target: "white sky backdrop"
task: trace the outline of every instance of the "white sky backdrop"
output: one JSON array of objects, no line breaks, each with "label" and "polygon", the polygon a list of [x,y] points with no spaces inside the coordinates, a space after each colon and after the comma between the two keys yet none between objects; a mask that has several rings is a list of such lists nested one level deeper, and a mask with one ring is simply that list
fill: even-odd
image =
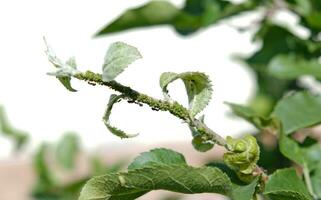
[{"label": "white sky backdrop", "polygon": [[[241,34],[234,29],[226,25],[218,25],[187,38],[180,37],[170,28],[166,26],[146,29],[141,29],[97,39],[92,38],[93,34],[104,25],[116,17],[127,8],[139,5],[145,1],[120,0],[114,1],[99,0],[91,1],[68,0],[40,1],[31,0],[27,1],[0,1],[0,104],[5,106],[11,122],[16,126],[30,133],[33,148],[42,141],[56,141],[65,131],[74,130],[81,135],[85,147],[90,148],[109,143],[152,143],[177,140],[189,142],[191,138],[188,128],[179,120],[164,112],[152,112],[145,105],[143,109],[135,105],[120,104],[116,106],[112,116],[113,123],[129,132],[141,134],[136,138],[129,140],[122,140],[110,134],[105,127],[101,119],[111,91],[101,87],[92,87],[82,82],[73,81],[74,87],[80,91],[74,93],[68,92],[55,78],[47,76],[46,72],[53,70],[44,53],[45,48],[42,37],[45,36],[58,56],[65,59],[75,55],[80,70],[89,70],[100,72],[105,52],[111,43],[117,41],[122,41],[137,47],[141,52],[144,58],[136,62],[117,78],[117,81],[158,98],[162,98],[158,80],[161,73],[167,71],[179,72],[190,71],[202,71],[210,75],[214,85],[214,92],[213,99],[205,111],[206,121],[212,129],[225,136],[239,133],[253,128],[241,120],[232,119],[227,114],[228,108],[223,104],[224,100],[243,104],[248,100],[254,89],[254,80],[249,70],[245,67],[231,60],[231,54],[236,53],[248,54],[255,49],[250,40],[250,33]],[[187,102],[183,84],[177,83],[169,88],[173,98],[181,102]],[[8,157],[12,143],[0,136],[0,158]],[[183,0],[174,0],[174,4],[181,5]]]}]

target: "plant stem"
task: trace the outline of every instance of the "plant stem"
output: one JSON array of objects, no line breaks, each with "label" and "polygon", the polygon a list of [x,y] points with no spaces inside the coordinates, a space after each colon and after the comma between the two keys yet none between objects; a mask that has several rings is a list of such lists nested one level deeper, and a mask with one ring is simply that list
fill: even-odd
[{"label": "plant stem", "polygon": [[313,190],[313,188],[310,177],[309,170],[306,163],[304,163],[303,166],[303,172],[304,178],[307,188],[309,192],[313,198],[313,199],[317,199],[317,197]]},{"label": "plant stem", "polygon": [[74,75],[75,78],[88,82],[90,84],[96,84],[106,86],[122,94],[131,100],[138,103],[142,103],[150,106],[153,110],[168,111],[173,115],[183,120],[189,124],[189,125],[193,126],[198,129],[202,129],[206,133],[208,138],[219,145],[226,146],[226,142],[224,138],[209,128],[201,121],[195,118],[191,118],[188,110],[183,106],[176,101],[172,102],[167,101],[153,98],[145,94],[139,92],[127,86],[125,86],[115,81],[106,82],[102,80],[102,75],[100,74],[89,71],[88,71]]}]

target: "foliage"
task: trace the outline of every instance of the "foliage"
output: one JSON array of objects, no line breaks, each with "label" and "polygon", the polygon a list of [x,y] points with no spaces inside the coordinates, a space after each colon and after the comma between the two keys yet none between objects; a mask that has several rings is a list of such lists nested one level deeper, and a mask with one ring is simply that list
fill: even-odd
[{"label": "foliage", "polygon": [[0,134],[13,140],[15,147],[16,150],[20,150],[28,141],[28,133],[24,131],[17,129],[11,125],[7,117],[4,107],[0,106]]},{"label": "foliage", "polygon": [[[205,74],[197,72],[176,73],[168,72],[161,74],[160,85],[164,95],[164,100],[155,99],[132,89],[113,80],[109,81],[103,81],[105,76],[116,77],[130,62],[125,61],[131,58],[131,53],[119,55],[125,64],[120,64],[121,70],[103,71],[102,75],[89,72],[78,72],[73,75],[69,73],[69,77],[96,83],[109,87],[121,93],[120,95],[112,95],[109,102],[103,119],[107,127],[112,133],[121,138],[130,138],[131,136],[109,124],[109,117],[111,113],[113,104],[123,99],[140,104],[146,104],[157,110],[167,111],[186,122],[192,132],[193,138],[192,142],[195,148],[200,151],[207,151],[216,144],[224,146],[227,151],[222,158],[230,171],[214,165],[205,167],[194,167],[187,165],[183,156],[171,150],[163,149],[156,149],[142,154],[133,161],[126,172],[109,173],[91,179],[85,184],[79,199],[135,199],[151,191],[160,189],[189,194],[208,192],[224,194],[236,200],[256,198],[259,194],[268,196],[272,199],[317,199],[319,193],[314,191],[318,182],[320,161],[317,159],[321,151],[320,145],[314,142],[308,146],[302,147],[296,142],[289,138],[294,132],[320,123],[318,112],[321,108],[320,97],[308,92],[295,92],[280,99],[269,116],[257,112],[250,107],[228,103],[234,113],[251,123],[260,131],[279,136],[280,152],[289,159],[299,164],[303,171],[303,177],[297,176],[294,170],[279,170],[268,176],[261,167],[257,165],[260,155],[260,148],[255,137],[248,135],[238,139],[228,136],[226,140],[222,138],[205,124],[203,115],[196,119],[196,115],[207,105],[211,97],[211,87],[209,79]],[[189,109],[185,109],[182,105],[170,98],[167,85],[176,79],[180,79],[184,82],[189,101]],[[121,49],[134,48],[121,42],[120,49],[112,48],[115,52],[121,52]],[[287,178],[291,181],[291,185],[285,185]],[[113,51],[106,55],[116,55]],[[244,195],[235,195],[241,191]],[[213,145],[204,146],[207,142]],[[112,47],[120,43],[113,43]]]},{"label": "foliage", "polygon": [[[107,51],[102,68],[102,74],[77,71],[74,58],[64,62],[56,56],[48,45],[46,52],[49,60],[57,70],[47,74],[55,76],[69,91],[75,92],[70,83],[72,78],[109,87],[118,93],[111,95],[103,120],[109,131],[120,138],[130,138],[137,135],[127,133],[109,124],[113,105],[123,99],[139,105],[144,104],[158,111],[166,111],[185,122],[192,133],[192,143],[195,149],[202,152],[209,151],[216,144],[226,148],[223,158],[224,163],[214,163],[196,168],[187,164],[183,155],[172,150],[159,148],[141,154],[129,165],[127,171],[114,171],[102,170],[100,162],[93,162],[93,168],[98,170],[92,174],[101,176],[87,177],[65,186],[53,175],[46,159],[48,145],[42,145],[35,157],[35,167],[39,181],[33,192],[34,197],[40,199],[76,199],[82,186],[84,186],[80,194],[80,200],[99,199],[135,199],[151,191],[160,189],[189,194],[198,193],[220,193],[234,200],[266,199],[289,200],[314,200],[321,199],[321,149],[320,142],[310,134],[304,135],[302,130],[308,130],[312,127],[321,124],[321,98],[301,82],[302,76],[312,76],[317,80],[321,80],[321,67],[319,59],[321,51],[320,33],[321,29],[321,2],[317,0],[245,0],[240,3],[224,0],[186,0],[184,6],[180,8],[167,1],[151,1],[139,7],[127,10],[112,22],[101,29],[95,36],[101,36],[137,28],[162,25],[172,26],[180,35],[190,35],[198,31],[247,12],[260,14],[260,19],[250,23],[245,27],[240,27],[243,31],[254,30],[253,41],[262,45],[250,56],[239,58],[256,74],[257,84],[256,94],[246,106],[233,103],[226,103],[235,115],[247,121],[256,128],[256,136],[246,135],[239,138],[233,138],[229,136],[225,139],[207,126],[202,113],[210,101],[212,94],[211,82],[206,74],[199,72],[166,72],[160,75],[160,89],[164,95],[164,99],[156,99],[119,83],[115,79],[133,62],[142,57],[136,48],[122,42],[113,43]],[[57,145],[62,149],[57,149],[57,161],[68,170],[73,169],[76,155],[79,148],[75,136],[67,136]],[[171,98],[167,86],[177,79],[183,80],[190,107],[186,108]],[[275,14],[285,10],[297,16],[299,22],[294,29],[278,23],[274,20]],[[260,164],[267,160],[266,155],[276,158],[273,162],[291,163],[285,168],[274,171],[265,171]],[[3,128],[6,122],[1,121],[2,131],[15,138],[20,138],[9,128]],[[267,135],[275,140],[274,145],[266,145],[264,140],[256,141]],[[308,31],[308,37],[299,36],[295,30],[298,26]],[[275,170],[275,163],[264,162]],[[298,136],[305,137],[304,141],[297,140]]]}]

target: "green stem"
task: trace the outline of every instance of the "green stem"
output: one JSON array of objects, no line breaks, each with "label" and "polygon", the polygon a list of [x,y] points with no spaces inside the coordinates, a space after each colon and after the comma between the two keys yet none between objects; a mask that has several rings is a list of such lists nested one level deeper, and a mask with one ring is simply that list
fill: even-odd
[{"label": "green stem", "polygon": [[317,199],[317,197],[315,193],[314,192],[312,184],[310,177],[310,175],[309,170],[306,163],[304,163],[303,166],[303,172],[304,178],[307,188],[309,192],[313,198],[313,199]]},{"label": "green stem", "polygon": [[145,94],[139,92],[127,86],[125,86],[115,81],[106,82],[102,80],[102,75],[100,74],[89,71],[85,71],[87,72],[75,74],[74,77],[80,80],[86,81],[90,84],[96,84],[106,86],[122,94],[126,97],[135,102],[145,104],[149,106],[154,110],[167,111],[173,115],[185,121],[190,125],[195,127],[198,129],[202,129],[207,135],[209,139],[221,146],[226,146],[226,142],[224,138],[209,128],[202,122],[200,120],[191,118],[188,110],[183,106],[176,101],[172,102],[167,101],[153,98]]}]

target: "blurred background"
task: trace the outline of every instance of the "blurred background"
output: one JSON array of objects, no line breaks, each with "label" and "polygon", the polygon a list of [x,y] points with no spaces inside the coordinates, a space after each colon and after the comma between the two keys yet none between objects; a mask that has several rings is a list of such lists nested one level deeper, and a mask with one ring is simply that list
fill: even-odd
[{"label": "blurred background", "polygon": [[[257,96],[258,89],[256,72],[247,66],[241,57],[248,57],[262,47],[262,41],[253,41],[253,36],[261,26],[255,25],[267,15],[266,9],[258,6],[254,12],[243,12],[234,17],[221,20],[213,25],[196,31],[188,35],[178,32],[170,25],[153,26],[95,37],[99,30],[119,17],[126,10],[144,5],[149,2],[145,0],[91,1],[60,0],[52,1],[23,1],[14,0],[0,2],[0,13],[1,28],[0,47],[0,103],[6,111],[4,116],[13,127],[17,127],[22,135],[29,134],[28,145],[24,145],[20,150],[15,150],[15,140],[0,134],[0,199],[6,200],[41,199],[75,199],[74,194],[78,189],[75,185],[81,185],[89,174],[98,174],[108,171],[116,171],[122,168],[137,155],[154,147],[168,147],[183,153],[191,164],[199,165],[221,157],[223,150],[218,147],[206,153],[201,153],[194,150],[190,142],[192,137],[186,125],[176,118],[165,112],[153,112],[148,108],[122,103],[115,107],[112,117],[113,122],[130,133],[141,133],[137,138],[122,140],[109,133],[102,121],[102,116],[112,91],[102,87],[94,87],[74,79],[72,83],[77,92],[72,93],[60,86],[55,78],[45,75],[54,69],[45,55],[44,36],[58,56],[64,60],[72,56],[76,58],[79,70],[101,72],[104,56],[110,44],[117,41],[123,41],[138,48],[144,58],[135,63],[117,78],[119,82],[157,98],[163,98],[159,83],[159,77],[162,72],[202,71],[209,75],[213,84],[213,99],[205,111],[206,121],[211,128],[223,136],[255,132],[255,128],[243,120],[233,117],[224,102],[232,102],[240,104],[247,104]],[[273,23],[284,25],[299,37],[309,38],[309,29],[299,25],[300,19],[297,15],[286,9],[278,9],[269,17]],[[44,192],[46,183],[39,181],[46,170],[53,170],[63,183],[74,184],[68,197],[60,198],[58,194],[45,196]],[[76,154],[76,164],[75,170],[67,160],[66,169],[55,160],[55,154],[66,142],[75,153],[66,150],[62,155]],[[188,105],[183,83],[175,82],[169,87],[172,98]],[[176,199],[183,197],[170,193],[161,193],[161,198],[154,193],[139,199]],[[202,195],[190,195],[184,199],[223,199]],[[170,0],[172,4],[179,8],[184,7],[185,0]],[[305,77],[305,82],[312,88],[319,88],[310,78]],[[43,166],[45,162],[50,163],[50,169]],[[244,1],[230,1],[236,4]],[[33,190],[34,197],[30,196]],[[67,193],[60,188],[62,193]]]}]

